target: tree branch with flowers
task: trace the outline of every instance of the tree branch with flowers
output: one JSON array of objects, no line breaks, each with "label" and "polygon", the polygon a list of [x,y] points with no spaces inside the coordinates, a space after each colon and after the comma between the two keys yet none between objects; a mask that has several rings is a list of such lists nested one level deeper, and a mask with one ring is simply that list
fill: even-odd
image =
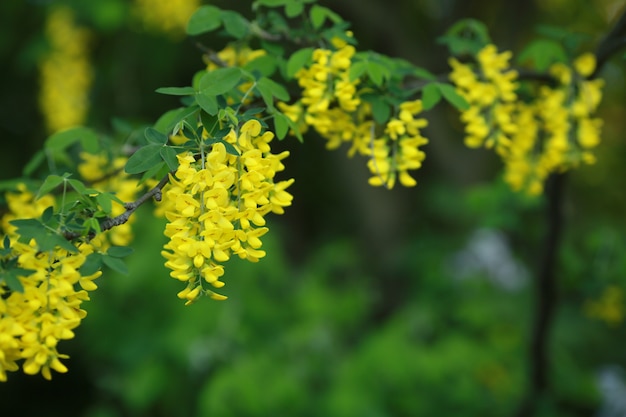
[{"label": "tree branch with flowers", "polygon": [[206,66],[194,75],[188,86],[162,87],[156,92],[178,98],[178,106],[164,113],[152,126],[130,134],[123,146],[87,127],[74,127],[54,133],[26,167],[22,177],[5,185],[7,210],[1,220],[2,244],[0,251],[0,381],[19,369],[51,379],[51,371],[68,372],[58,343],[71,338],[87,313],[82,307],[106,268],[127,273],[123,258],[131,254],[133,215],[139,206],[154,200],[154,214],[168,220],[163,234],[168,238],[161,253],[170,276],[182,284],[177,296],[187,305],[202,299],[225,300],[226,262],[235,256],[253,263],[265,257],[262,238],[268,231],[266,215],[283,213],[293,200],[287,162],[288,152],[272,153],[275,140],[322,138],[329,150],[345,147],[349,157],[360,156],[373,187],[417,186],[416,175],[426,159],[425,147],[433,138],[424,137],[428,111],[446,103],[458,111],[467,147],[493,149],[503,162],[503,178],[512,190],[540,199],[549,181],[546,250],[539,278],[537,311],[531,350],[532,387],[520,415],[528,413],[540,392],[549,388],[545,377],[547,336],[554,308],[555,271],[563,215],[561,209],[563,173],[596,162],[595,149],[600,145],[602,122],[596,115],[605,82],[598,76],[607,60],[626,46],[624,14],[593,53],[552,44],[552,49],[529,47],[521,52],[514,68],[512,52],[499,51],[482,23],[467,19],[453,25],[440,40],[450,49],[450,73],[442,77],[406,61],[358,49],[357,36],[337,13],[310,0],[257,0],[249,16],[207,5],[194,12],[186,28],[189,36],[221,36],[225,47],[218,52],[203,48]]}]

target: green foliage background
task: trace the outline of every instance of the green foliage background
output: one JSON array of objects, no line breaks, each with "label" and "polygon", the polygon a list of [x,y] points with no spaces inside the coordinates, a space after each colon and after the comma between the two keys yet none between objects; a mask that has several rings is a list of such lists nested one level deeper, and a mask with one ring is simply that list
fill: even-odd
[{"label": "green foliage background", "polygon": [[[264,246],[268,254],[258,265],[232,261],[226,266],[226,303],[203,301],[186,308],[175,296],[180,285],[169,277],[160,257],[163,224],[151,217],[150,207],[142,207],[136,227],[135,254],[129,258],[129,277],[106,272],[87,306],[88,316],[74,340],[64,343],[71,356],[68,375],[55,375],[52,383],[15,373],[0,388],[2,415],[13,416],[270,416],[511,416],[522,397],[528,364],[526,350],[534,300],[531,280],[537,269],[544,230],[543,203],[512,194],[498,179],[498,161],[488,152],[467,150],[462,146],[460,125],[453,110],[441,108],[430,112],[428,156],[416,189],[388,191],[369,187],[363,161],[348,160],[341,152],[328,152],[314,137],[302,144],[290,139],[277,145],[293,152],[286,162],[289,175],[295,177],[295,203],[283,217],[273,219]],[[602,406],[596,373],[606,365],[626,366],[623,324],[612,326],[585,316],[583,305],[610,284],[626,289],[624,161],[624,60],[616,59],[605,71],[607,97],[601,111],[606,127],[598,164],[573,173],[568,186],[566,237],[560,256],[557,318],[550,340],[552,394],[543,399],[540,416],[590,416]],[[324,3],[350,21],[361,47],[405,58],[436,73],[447,71],[445,49],[434,42],[458,17],[481,18],[490,29],[492,38],[503,49],[518,49],[534,37],[537,23],[585,34],[591,48],[608,26],[606,12],[620,2],[594,1],[511,2],[410,0],[394,2],[350,0]],[[87,8],[79,1],[72,3],[85,25],[97,32],[92,57],[96,72],[89,125],[110,131],[112,117],[136,124],[149,123],[176,103],[174,98],[153,93],[160,86],[187,85],[189,77],[203,65],[194,40],[170,38],[142,30],[129,16],[128,3],[122,0],[93,0]],[[0,130],[3,141],[1,179],[14,177],[46,137],[37,106],[37,61],[46,48],[42,32],[47,2],[3,2],[0,6]],[[502,231],[515,257],[530,274],[524,284],[512,291],[494,282],[485,270],[469,270],[471,276],[461,279],[453,261],[477,229]],[[249,2],[215,2],[216,6],[248,12]],[[207,45],[219,49],[220,38],[202,38]]]}]

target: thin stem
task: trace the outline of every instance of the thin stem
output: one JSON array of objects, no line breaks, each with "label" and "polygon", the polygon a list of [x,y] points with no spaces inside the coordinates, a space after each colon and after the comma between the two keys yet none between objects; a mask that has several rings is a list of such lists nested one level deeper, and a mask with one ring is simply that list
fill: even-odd
[{"label": "thin stem", "polygon": [[[169,181],[169,175],[175,173],[175,171],[171,171],[162,178],[158,184],[133,202],[124,203],[125,212],[115,217],[106,219],[99,225],[102,232],[112,229],[112,228],[126,223],[130,217],[136,210],[140,206],[153,197],[157,201],[161,201],[162,196],[161,192],[163,188]],[[75,232],[69,232],[64,234],[64,237],[68,240],[76,239],[82,235]],[[87,237],[93,238],[96,233],[90,233]]]}]

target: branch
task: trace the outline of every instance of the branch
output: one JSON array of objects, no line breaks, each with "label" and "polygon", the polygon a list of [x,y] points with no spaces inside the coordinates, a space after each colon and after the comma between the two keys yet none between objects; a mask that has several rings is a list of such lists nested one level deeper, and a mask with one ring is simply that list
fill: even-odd
[{"label": "branch", "polygon": [[550,327],[554,318],[554,313],[557,301],[556,289],[557,285],[556,272],[558,253],[561,240],[563,224],[563,196],[566,174],[560,173],[551,175],[548,181],[546,193],[547,197],[546,217],[547,229],[544,242],[543,255],[535,283],[535,304],[534,319],[529,349],[529,368],[528,383],[526,395],[517,412],[517,417],[528,417],[533,415],[540,396],[549,389],[549,378],[550,364],[548,356],[549,334]]},{"label": "branch", "polygon": [[[158,184],[133,202],[126,203],[124,204],[125,212],[115,217],[107,218],[99,225],[102,232],[112,229],[112,228],[126,223],[137,208],[150,199],[153,198],[157,201],[161,201],[162,196],[161,192],[163,188],[169,181],[169,175],[174,173],[176,171],[171,171],[162,178]],[[65,232],[64,237],[68,240],[72,240],[82,236],[84,236],[77,232]],[[91,232],[87,235],[90,240],[95,236],[95,232]]]},{"label": "branch", "polygon": [[611,57],[614,54],[626,46],[626,8],[613,27],[613,29],[605,36],[596,49],[595,53],[597,62],[596,68],[590,78],[595,78],[597,74]]}]

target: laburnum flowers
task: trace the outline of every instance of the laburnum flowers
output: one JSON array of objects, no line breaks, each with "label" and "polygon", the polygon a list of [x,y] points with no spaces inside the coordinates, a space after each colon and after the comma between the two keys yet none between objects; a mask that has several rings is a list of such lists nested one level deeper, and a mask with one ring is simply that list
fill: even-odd
[{"label": "laburnum flowers", "polygon": [[[285,168],[281,162],[289,153],[271,154],[269,144],[274,135],[271,131],[263,131],[260,121],[253,119],[246,122],[239,128],[234,128],[220,141],[201,149],[200,156],[187,152],[178,155],[179,167],[164,190],[163,200],[165,215],[169,222],[166,226],[165,234],[169,239],[161,253],[167,260],[165,264],[171,271],[170,276],[187,284],[177,296],[190,304],[203,294],[217,300],[224,300],[225,296],[212,290],[221,288],[225,283],[219,279],[224,273],[224,264],[233,254],[254,263],[266,255],[262,248],[261,238],[268,230],[264,216],[270,212],[282,215],[285,207],[291,204],[292,196],[285,190],[293,183],[293,179],[275,182],[275,174]],[[226,144],[233,146],[239,156],[227,152]]]},{"label": "laburnum flowers", "polygon": [[20,290],[11,290],[6,281],[0,284],[0,381],[7,381],[6,371],[17,371],[21,365],[26,374],[40,374],[47,379],[51,379],[51,369],[61,373],[68,372],[61,360],[69,357],[59,352],[57,346],[59,341],[74,338],[74,330],[86,315],[80,304],[89,299],[88,292],[98,288],[93,281],[101,275],[101,271],[83,274],[83,267],[88,255],[96,250],[91,243],[79,242],[74,245],[68,243],[68,248],[55,247],[51,249],[42,250],[36,241],[23,242],[10,221],[22,218],[39,217],[55,200],[47,195],[35,200],[34,195],[21,186],[17,193],[7,193],[7,201],[10,211],[2,219],[2,238],[0,253],[0,268],[17,268],[16,278],[19,282]]},{"label": "laburnum flowers", "polygon": [[86,29],[76,26],[72,10],[64,7],[57,7],[49,15],[46,24],[46,37],[50,45],[50,51],[45,57],[40,64],[41,90],[39,100],[40,107],[45,119],[46,126],[49,132],[54,132],[83,123],[87,115],[89,104],[88,95],[93,76],[93,70],[89,60],[88,45],[90,34]]},{"label": "laburnum flowers", "polygon": [[509,68],[509,61],[512,55],[509,51],[499,53],[494,45],[488,45],[477,54],[478,67],[476,72],[471,66],[461,63],[454,58],[449,61],[452,68],[449,79],[457,86],[457,91],[471,106],[461,113],[461,119],[465,124],[466,137],[464,142],[468,147],[475,148],[483,146],[490,148],[494,147],[501,156],[506,153],[510,144],[510,138],[516,131],[516,125],[511,117],[517,98],[515,91],[517,87],[517,72]]},{"label": "laburnum flowers", "polygon": [[360,78],[350,76],[356,49],[345,41],[337,38],[332,41],[334,49],[317,48],[313,51],[311,65],[301,69],[294,75],[302,89],[301,99],[292,104],[278,103],[278,107],[304,132],[311,127],[326,140],[327,149],[336,149],[344,143],[351,144],[347,155],[352,156],[357,153],[368,158],[367,166],[371,175],[369,181],[370,185],[392,188],[398,179],[403,186],[411,187],[417,184],[408,171],[420,168],[426,154],[419,147],[429,142],[420,132],[427,124],[426,120],[418,117],[422,110],[422,104],[420,100],[401,102],[395,106],[395,116],[381,126],[375,122],[370,103],[363,99],[362,95],[367,94],[368,88],[359,89],[362,83]]},{"label": "laburnum flowers", "polygon": [[536,195],[543,191],[543,184],[548,175],[553,172],[562,172],[582,164],[592,164],[596,161],[592,150],[599,144],[602,120],[593,116],[601,100],[604,81],[600,79],[586,79],[595,69],[595,57],[588,53],[577,58],[571,67],[558,63],[550,67],[549,72],[557,81],[556,86],[541,86],[537,96],[532,103],[518,105],[518,131],[513,139],[510,152],[505,159],[505,180],[515,190],[525,189],[529,194]]},{"label": "laburnum flowers", "polygon": [[587,79],[595,71],[596,61],[593,54],[587,53],[580,56],[569,66],[563,63],[553,64],[548,70],[554,81],[552,85],[540,85],[531,101],[523,101],[516,96],[519,85],[516,71],[509,69],[510,52],[498,53],[494,45],[487,45],[477,55],[478,66],[474,68],[468,64],[462,64],[453,58],[449,61],[453,69],[450,77],[458,91],[471,105],[461,116],[466,132],[465,144],[470,147],[494,147],[505,164],[504,179],[513,190],[535,195],[542,193],[545,180],[552,172],[563,172],[582,163],[590,164],[596,162],[592,150],[599,144],[602,120],[593,116],[601,100],[603,79]]}]

